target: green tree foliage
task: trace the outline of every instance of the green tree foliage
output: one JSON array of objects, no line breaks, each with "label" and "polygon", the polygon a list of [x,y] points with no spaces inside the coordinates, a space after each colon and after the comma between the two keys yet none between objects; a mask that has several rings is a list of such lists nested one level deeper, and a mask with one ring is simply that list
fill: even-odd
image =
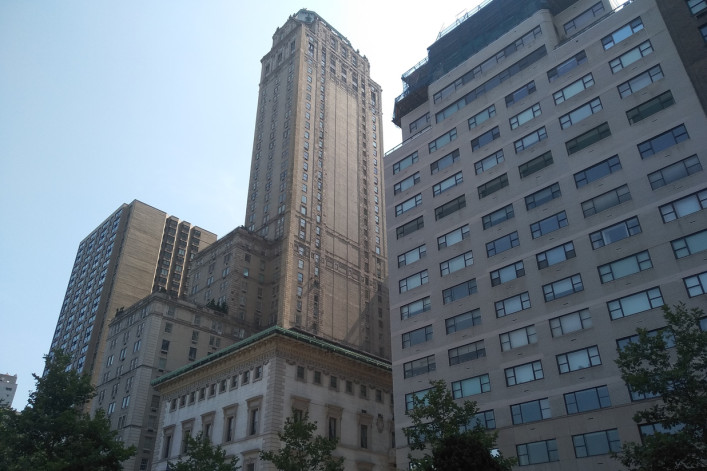
[{"label": "green tree foliage", "polygon": [[196,437],[186,436],[187,444],[186,442],[187,455],[186,459],[180,459],[175,463],[170,463],[169,469],[172,471],[235,471],[240,468],[238,465],[239,457],[226,458],[226,451],[222,449],[220,445],[213,446],[207,436],[200,433]]},{"label": "green tree foliage", "polygon": [[644,437],[643,443],[625,443],[617,457],[629,470],[658,471],[707,469],[707,332],[700,330],[700,319],[705,315],[701,309],[687,309],[683,303],[671,308],[663,307],[666,327],[657,335],[644,329],[638,329],[638,341],[627,345],[620,353],[616,361],[623,379],[634,392],[650,396],[660,396],[663,400],[634,415],[634,421],[641,424],[656,424],[656,429],[663,431]]},{"label": "green tree foliage", "polygon": [[301,417],[293,409],[293,416],[286,419],[283,431],[277,433],[284,446],[276,451],[261,451],[260,456],[262,460],[272,462],[279,471],[344,471],[343,457],[333,457],[332,452],[336,449],[337,440],[313,435],[317,427],[316,422],[310,422],[307,412]]},{"label": "green tree foliage", "polygon": [[36,390],[30,394],[27,407],[19,413],[4,406],[0,412],[0,469],[11,471],[27,470],[64,471],[99,471],[122,470],[121,462],[135,454],[134,447],[126,449],[117,438],[117,433],[110,430],[110,424],[102,410],[92,418],[81,410],[94,395],[94,389],[91,385],[89,377],[67,369],[70,364],[70,356],[60,351],[56,351],[45,357],[45,374],[41,377],[33,374],[36,381]]},{"label": "green tree foliage", "polygon": [[414,469],[423,471],[455,469],[510,470],[516,460],[504,458],[500,453],[490,453],[495,447],[497,434],[488,432],[475,418],[478,411],[475,401],[464,401],[461,405],[457,403],[443,381],[431,382],[431,387],[423,397],[413,397],[413,408],[407,413],[414,425],[404,430],[411,450],[425,450],[429,452],[419,458],[415,458],[412,453],[408,456]]}]

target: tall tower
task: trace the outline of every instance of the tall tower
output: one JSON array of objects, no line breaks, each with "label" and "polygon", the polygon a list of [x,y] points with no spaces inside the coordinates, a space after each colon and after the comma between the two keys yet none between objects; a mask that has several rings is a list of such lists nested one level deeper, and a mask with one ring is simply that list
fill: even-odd
[{"label": "tall tower", "polygon": [[245,227],[267,239],[279,241],[280,246],[274,264],[273,301],[269,316],[275,316],[277,324],[287,328],[299,328],[385,357],[389,356],[388,340],[386,247],[384,229],[381,152],[383,145],[381,119],[380,87],[371,80],[369,61],[357,52],[345,37],[312,11],[301,10],[274,33],[272,49],[263,58]]}]

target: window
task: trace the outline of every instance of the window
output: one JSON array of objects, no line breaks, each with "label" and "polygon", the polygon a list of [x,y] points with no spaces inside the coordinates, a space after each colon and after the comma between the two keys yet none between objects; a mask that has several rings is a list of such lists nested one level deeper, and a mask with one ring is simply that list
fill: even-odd
[{"label": "window", "polygon": [[161,351],[164,352],[168,352],[170,342],[167,340],[162,340]]},{"label": "window", "polygon": [[364,424],[360,424],[360,444],[361,448],[366,449],[368,448],[368,425]]},{"label": "window", "polygon": [[597,345],[561,354],[556,356],[558,366],[560,374],[566,373],[601,365],[601,361]]},{"label": "window", "polygon": [[679,218],[692,214],[706,208],[707,206],[707,190],[703,190],[681,198],[659,207],[660,213],[665,224]]},{"label": "window", "polygon": [[521,179],[529,176],[553,164],[553,159],[551,151],[548,151],[544,153],[519,166],[518,168]]},{"label": "window", "polygon": [[609,63],[612,73],[616,73],[645,56],[646,56],[653,52],[652,46],[649,40],[639,44],[639,45],[616,58],[610,61]]},{"label": "window", "polygon": [[584,217],[588,217],[632,199],[629,189],[627,185],[623,185],[621,186],[592,198],[581,203]]},{"label": "window", "polygon": [[425,113],[425,114],[416,120],[411,123],[410,123],[409,127],[410,133],[412,133],[427,126],[428,125],[430,121],[430,117],[429,113]]},{"label": "window", "polygon": [[418,194],[410,198],[395,206],[395,213],[396,217],[401,215],[410,210],[422,204],[422,197],[420,192]]},{"label": "window", "polygon": [[483,340],[470,343],[454,348],[448,350],[449,365],[451,366],[470,361],[486,356],[486,354]]},{"label": "window", "polygon": [[707,1],[703,0],[687,0],[687,4],[690,10],[690,12],[694,15],[696,15],[706,9],[707,9]]},{"label": "window", "polygon": [[592,327],[592,319],[588,309],[583,309],[578,311],[572,312],[549,320],[551,331],[553,337],[558,337],[563,335]]},{"label": "window", "polygon": [[477,285],[475,279],[469,280],[449,288],[443,290],[443,303],[447,304],[471,295],[477,292]]},{"label": "window", "polygon": [[551,412],[548,398],[545,398],[517,404],[511,406],[512,420],[514,425],[535,422],[551,418]]},{"label": "window", "polygon": [[542,127],[514,142],[515,152],[517,153],[529,148],[543,140],[547,139],[546,127]]},{"label": "window", "polygon": [[260,415],[260,411],[259,407],[252,407],[249,412],[249,421],[248,434],[252,436],[257,434],[259,429]]},{"label": "window", "polygon": [[434,162],[430,164],[430,169],[432,175],[450,166],[454,163],[459,160],[460,156],[459,150],[457,149],[452,152],[448,154]]},{"label": "window", "polygon": [[400,172],[418,161],[418,153],[414,152],[397,162],[393,164],[393,174],[396,174]]},{"label": "window", "polygon": [[472,265],[473,263],[473,256],[472,251],[468,251],[455,257],[440,263],[440,272],[441,276],[445,276]]},{"label": "window", "polygon": [[696,154],[667,166],[649,174],[647,176],[653,190],[661,187],[673,182],[681,179],[698,172],[702,171],[702,166]]},{"label": "window", "polygon": [[543,289],[545,301],[547,302],[567,296],[584,290],[580,273],[575,275],[561,279],[549,284],[543,285]]},{"label": "window", "polygon": [[188,357],[189,361],[193,361],[196,359],[197,349],[193,347],[190,347],[189,350]]},{"label": "window", "polygon": [[441,219],[453,213],[466,207],[465,197],[466,196],[462,195],[436,208],[435,209],[435,220]]},{"label": "window", "polygon": [[637,147],[642,159],[650,157],[657,153],[669,148],[690,138],[684,125],[682,124],[674,128],[639,144]]},{"label": "window", "polygon": [[616,224],[609,226],[599,231],[594,232],[589,235],[593,249],[597,249],[624,239],[641,233],[642,232],[638,217],[633,217]]},{"label": "window", "polygon": [[549,462],[559,461],[559,457],[558,453],[557,444],[555,439],[546,440],[516,445],[516,449],[518,457],[518,466],[524,466]]},{"label": "window", "polygon": [[609,49],[620,42],[626,39],[632,35],[644,29],[642,21],[640,17],[638,17],[600,40],[605,50]]},{"label": "window", "polygon": [[490,382],[488,374],[485,374],[458,381],[452,382],[452,391],[454,399],[458,399],[491,391],[490,390]]},{"label": "window", "polygon": [[405,403],[406,407],[405,408],[406,412],[412,410],[414,406],[415,400],[422,401],[423,404],[427,404],[426,396],[430,389],[426,389],[406,394],[405,397]]},{"label": "window", "polygon": [[619,94],[622,99],[641,90],[651,84],[663,78],[664,76],[660,65],[657,65],[617,86]]},{"label": "window", "polygon": [[436,184],[433,187],[433,196],[435,197],[448,190],[462,183],[463,179],[462,172],[460,171]]},{"label": "window", "polygon": [[490,130],[485,132],[474,139],[471,140],[472,151],[476,151],[490,143],[501,136],[498,125]]},{"label": "window", "polygon": [[559,119],[561,129],[566,129],[577,123],[602,110],[602,104],[600,98],[596,98],[562,116]]},{"label": "window", "polygon": [[528,291],[514,296],[495,302],[496,317],[503,317],[523,310],[530,309],[531,305]]},{"label": "window", "polygon": [[531,234],[533,239],[535,239],[569,225],[565,211],[562,211],[553,215],[536,222],[530,225]]},{"label": "window", "polygon": [[468,119],[468,123],[469,129],[479,126],[484,122],[491,118],[495,116],[496,112],[495,105],[492,105],[485,109]]},{"label": "window", "polygon": [[598,271],[602,283],[605,283],[628,276],[653,267],[651,259],[648,251],[643,251],[627,257],[599,266]]},{"label": "window", "polygon": [[537,254],[536,255],[537,266],[539,270],[549,267],[575,257],[576,255],[573,242],[569,242],[561,245]]},{"label": "window", "polygon": [[470,328],[473,326],[481,324],[481,314],[479,309],[475,309],[452,317],[445,319],[446,333],[447,335]]},{"label": "window", "polygon": [[678,239],[671,241],[671,245],[676,259],[679,259],[694,254],[707,250],[707,229],[702,231],[694,233]]},{"label": "window", "polygon": [[566,60],[562,63],[547,72],[547,75],[549,82],[553,82],[574,69],[583,63],[587,62],[587,57],[584,49],[574,56]]},{"label": "window", "polygon": [[[703,25],[704,26],[699,27],[700,33],[704,41],[707,43],[707,24]],[[707,1],[704,0],[700,0],[703,5],[704,5],[703,8],[707,8]]]},{"label": "window", "polygon": [[674,99],[670,90],[669,90],[637,106],[626,111],[626,115],[630,124],[635,124],[649,117],[658,112],[671,106],[675,103]]},{"label": "window", "polygon": [[607,386],[604,385],[564,394],[564,398],[567,414],[575,414],[603,408],[610,407],[611,403]]},{"label": "window", "polygon": [[457,135],[456,128],[451,129],[451,130],[439,137],[429,143],[428,146],[429,153],[432,153],[443,147],[456,139]]},{"label": "window", "polygon": [[607,137],[611,136],[611,132],[607,122],[606,122],[566,142],[566,147],[568,155],[578,152]]},{"label": "window", "polygon": [[522,111],[509,119],[510,126],[512,130],[517,128],[530,121],[534,118],[541,115],[542,111],[539,103],[537,103]]},{"label": "window", "polygon": [[432,324],[403,334],[402,335],[402,347],[403,349],[411,347],[418,344],[426,342],[432,339],[433,335],[433,331]]},{"label": "window", "polygon": [[510,387],[516,385],[539,380],[544,378],[541,360],[532,362],[505,369],[506,384]]},{"label": "window", "polygon": [[424,221],[422,216],[417,218],[396,228],[396,238],[399,239],[412,233],[424,227]]},{"label": "window", "polygon": [[464,427],[464,431],[467,431],[476,426],[477,424],[484,428],[488,430],[494,429],[496,428],[495,415],[493,410],[488,410],[477,413],[472,419],[469,424]]},{"label": "window", "polygon": [[426,247],[424,244],[398,256],[398,267],[402,267],[413,263],[417,261],[426,256]]},{"label": "window", "polygon": [[665,305],[664,304],[660,287],[656,287],[614,300],[608,302],[607,306],[612,320],[614,320],[632,315]]},{"label": "window", "polygon": [[412,187],[420,181],[420,174],[421,173],[417,172],[412,175],[402,180],[394,185],[394,194],[396,195]]},{"label": "window", "polygon": [[[673,348],[676,346],[675,342],[675,338],[673,334],[666,329],[654,329],[647,332],[648,337],[655,337],[659,335],[664,343],[664,348]],[[621,338],[616,340],[617,348],[619,351],[623,351],[629,344],[635,343],[639,343],[639,335],[635,334],[630,336]]]},{"label": "window", "polygon": [[517,231],[513,232],[487,243],[486,244],[487,257],[491,257],[495,255],[499,254],[519,245],[519,240]]},{"label": "window", "polygon": [[508,351],[512,349],[522,347],[528,345],[537,343],[537,336],[534,324],[529,326],[504,333],[499,335],[502,351]]},{"label": "window", "polygon": [[404,363],[404,377],[405,379],[435,371],[436,367],[435,358],[434,354],[426,357],[412,361]]},{"label": "window", "polygon": [[704,294],[707,292],[707,271],[695,275],[684,278],[683,280],[687,293],[690,298]]},{"label": "window", "polygon": [[496,286],[513,280],[521,277],[525,275],[524,265],[522,261],[514,263],[499,269],[490,272],[491,282],[492,286]]},{"label": "window", "polygon": [[424,284],[428,284],[428,273],[426,269],[422,271],[399,280],[399,293],[404,293],[410,290],[418,287]]},{"label": "window", "polygon": [[586,168],[583,170],[574,174],[575,183],[577,188],[580,188],[592,182],[600,179],[621,169],[622,167],[618,155],[611,156],[612,157]]},{"label": "window", "polygon": [[527,96],[535,92],[536,88],[534,81],[532,81],[521,87],[505,97],[505,102],[507,107],[511,107],[514,103],[518,102]]},{"label": "window", "polygon": [[558,105],[578,94],[590,87],[594,85],[594,80],[592,74],[590,73],[575,81],[561,89],[553,93],[553,97],[555,105]]},{"label": "window", "polygon": [[476,162],[475,163],[475,172],[477,175],[482,173],[504,162],[504,154],[502,149]]},{"label": "window", "polygon": [[561,196],[560,186],[557,182],[551,185],[535,192],[525,197],[526,209],[530,210],[546,203]]},{"label": "window", "polygon": [[494,226],[514,217],[513,204],[508,205],[482,217],[482,221],[484,230]]},{"label": "window", "polygon": [[592,22],[595,18],[604,13],[604,7],[602,2],[598,2],[574,18],[563,25],[565,34],[569,35],[574,33]]},{"label": "window", "polygon": [[483,184],[478,187],[478,191],[479,199],[482,199],[496,192],[505,187],[509,185],[507,174],[503,174]]},{"label": "window", "polygon": [[575,452],[577,458],[606,454],[620,451],[620,442],[617,429],[611,429],[602,431],[576,435],[572,436]]},{"label": "window", "polygon": [[446,247],[449,247],[458,243],[465,239],[469,238],[470,232],[468,223],[437,238],[438,248],[440,250]]}]

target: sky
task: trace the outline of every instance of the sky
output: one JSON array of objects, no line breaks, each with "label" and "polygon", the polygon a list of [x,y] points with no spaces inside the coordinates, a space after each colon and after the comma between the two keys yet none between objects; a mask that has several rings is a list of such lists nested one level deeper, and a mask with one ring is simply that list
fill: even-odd
[{"label": "sky", "polygon": [[42,371],[79,242],[117,208],[136,199],[222,236],[243,223],[260,73],[260,59],[271,49],[273,32],[301,8],[312,9],[351,41],[370,61],[372,78],[382,86],[385,149],[390,149],[401,142],[401,130],[391,123],[394,99],[402,92],[401,75],[426,56],[426,48],[436,40],[439,32],[478,4],[480,0],[440,0],[431,11],[427,0],[359,0],[355,2],[312,0],[307,4],[283,0],[244,2],[237,0],[124,0],[119,2],[103,0],[0,0],[0,259],[0,373],[18,374],[18,388],[12,407],[22,410],[34,385],[32,374]]}]

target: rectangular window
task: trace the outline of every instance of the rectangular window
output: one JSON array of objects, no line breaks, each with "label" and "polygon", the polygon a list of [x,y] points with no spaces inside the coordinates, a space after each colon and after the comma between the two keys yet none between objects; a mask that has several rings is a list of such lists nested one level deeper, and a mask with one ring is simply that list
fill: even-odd
[{"label": "rectangular window", "polygon": [[512,130],[517,128],[530,121],[536,117],[541,115],[542,111],[539,103],[537,103],[522,111],[509,119],[510,126]]},{"label": "rectangular window", "polygon": [[455,257],[440,263],[440,272],[441,276],[445,276],[455,272],[472,265],[473,263],[473,256],[472,251],[468,251]]},{"label": "rectangular window", "polygon": [[519,348],[528,345],[537,343],[537,336],[534,324],[529,326],[504,333],[499,335],[502,351],[508,351],[515,348]]},{"label": "rectangular window", "polygon": [[482,199],[496,192],[505,187],[509,185],[507,174],[503,174],[481,185],[477,188],[478,190],[479,199]]},{"label": "rectangular window", "polygon": [[543,379],[544,377],[541,361],[532,362],[504,369],[507,384],[508,387],[516,385]]},{"label": "rectangular window", "polygon": [[513,424],[516,425],[535,422],[551,418],[551,412],[548,398],[544,398],[510,406],[512,415]]},{"label": "rectangular window", "polygon": [[667,223],[679,218],[689,215],[704,209],[707,207],[707,190],[703,190],[681,198],[659,207],[663,222]]},{"label": "rectangular window", "polygon": [[482,216],[483,229],[485,230],[489,228],[499,224],[514,217],[513,205],[510,204],[506,206],[486,215]]},{"label": "rectangular window", "polygon": [[426,389],[415,392],[409,393],[408,392],[405,396],[406,412],[412,410],[414,406],[415,400],[416,399],[419,401],[423,401],[424,404],[426,404],[426,397],[430,389]]},{"label": "rectangular window", "polygon": [[575,68],[584,63],[587,62],[587,56],[584,50],[582,50],[574,56],[566,60],[562,63],[546,72],[549,82],[553,82],[571,71]]},{"label": "rectangular window", "polygon": [[683,280],[687,293],[690,298],[704,294],[707,292],[707,271],[695,275],[684,278]]},{"label": "rectangular window", "polygon": [[445,319],[446,331],[447,335],[479,325],[481,324],[481,314],[479,309],[476,309]]},{"label": "rectangular window", "polygon": [[421,216],[403,225],[396,228],[396,238],[399,239],[412,233],[424,227],[424,221],[422,216]]},{"label": "rectangular window", "polygon": [[603,408],[610,407],[611,403],[607,386],[606,385],[595,387],[564,394],[564,398],[567,414],[575,414]]},{"label": "rectangular window", "polygon": [[619,94],[622,99],[641,90],[651,84],[663,78],[664,76],[660,65],[657,65],[642,73],[617,86]]},{"label": "rectangular window", "polygon": [[496,427],[495,415],[493,410],[488,410],[477,413],[474,417],[466,427],[464,427],[464,431],[468,431],[474,427],[478,424],[483,428],[489,430],[495,429]]},{"label": "rectangular window", "polygon": [[637,146],[642,159],[645,159],[652,156],[681,142],[689,139],[689,135],[683,123],[682,124],[674,128],[639,144]]},{"label": "rectangular window", "polygon": [[411,250],[398,256],[398,267],[402,267],[413,263],[417,261],[426,256],[426,247],[424,244]]},{"label": "rectangular window", "polygon": [[617,429],[611,429],[602,431],[576,435],[572,436],[575,453],[577,458],[607,454],[620,451],[621,447]]},{"label": "rectangular window", "polygon": [[491,391],[490,390],[490,382],[488,374],[485,374],[458,381],[452,382],[452,391],[454,399],[458,399]]},{"label": "rectangular window", "polygon": [[644,28],[641,18],[638,17],[600,40],[605,50],[609,49],[620,42],[628,38],[639,31],[643,30]]},{"label": "rectangular window", "polygon": [[404,377],[405,379],[435,371],[436,367],[435,358],[434,354],[430,356],[404,363]]},{"label": "rectangular window", "polygon": [[651,259],[648,251],[643,251],[597,267],[602,284],[616,280],[639,272],[653,267]]},{"label": "rectangular window", "polygon": [[469,238],[470,234],[469,226],[470,225],[466,224],[437,238],[438,248],[440,250],[446,247],[449,247],[458,243],[465,239]]},{"label": "rectangular window", "polygon": [[687,0],[687,4],[690,10],[690,12],[694,15],[696,15],[706,9],[707,9],[707,1],[703,0]]},{"label": "rectangular window", "polygon": [[432,324],[403,334],[402,335],[402,347],[403,349],[411,347],[418,344],[426,342],[432,339],[433,335],[433,331]]},{"label": "rectangular window", "polygon": [[507,107],[509,107],[536,91],[536,87],[534,81],[531,81],[513,92],[505,97],[505,102]]},{"label": "rectangular window", "polygon": [[673,96],[670,90],[669,90],[637,106],[626,111],[626,115],[630,124],[635,124],[649,117],[658,112],[671,106],[675,103]]},{"label": "rectangular window", "polygon": [[397,162],[393,164],[393,174],[397,174],[418,161],[418,153],[414,152]]},{"label": "rectangular window", "polygon": [[466,207],[465,197],[466,196],[462,195],[436,208],[435,209],[435,220],[441,219],[453,213]]},{"label": "rectangular window", "polygon": [[558,183],[555,183],[551,185],[535,192],[525,197],[526,210],[529,210],[540,206],[552,200],[560,197],[561,195],[560,187]]},{"label": "rectangular window", "polygon": [[426,297],[408,304],[406,304],[400,307],[400,312],[402,320],[409,318],[430,310],[431,308],[431,304],[430,297]]},{"label": "rectangular window", "polygon": [[546,127],[542,127],[514,142],[515,152],[518,153],[535,145],[543,140],[547,139]]},{"label": "rectangular window", "polygon": [[607,307],[609,311],[611,319],[614,320],[640,313],[655,308],[660,307],[664,305],[662,294],[659,287],[656,287],[607,302]]},{"label": "rectangular window", "polygon": [[361,448],[366,449],[368,448],[368,425],[360,424],[360,444]]},{"label": "rectangular window", "polygon": [[604,122],[598,126],[566,142],[566,147],[568,155],[578,152],[590,146],[599,141],[611,136],[611,132],[608,123]]},{"label": "rectangular window", "polygon": [[544,153],[519,166],[518,168],[521,179],[529,176],[553,164],[554,163],[551,151],[548,151]]},{"label": "rectangular window", "polygon": [[520,261],[490,272],[491,282],[492,286],[496,286],[513,280],[521,277],[525,275],[524,265],[522,261]]},{"label": "rectangular window", "polygon": [[694,233],[678,239],[671,241],[671,245],[676,259],[678,259],[707,250],[707,229],[702,231]]},{"label": "rectangular window", "polygon": [[457,149],[452,152],[448,154],[434,162],[430,164],[430,169],[432,175],[450,166],[455,162],[459,160],[460,156],[459,150]]},{"label": "rectangular window", "polygon": [[573,34],[594,21],[594,19],[604,13],[604,7],[602,2],[598,2],[574,18],[563,25],[564,30],[566,35],[570,35]]},{"label": "rectangular window", "polygon": [[562,374],[601,365],[601,360],[597,346],[589,347],[561,354],[556,356],[559,372]]},{"label": "rectangular window", "polygon": [[653,52],[653,48],[649,40],[647,40],[642,43],[609,62],[612,73],[616,73],[642,58],[652,53]]},{"label": "rectangular window", "polygon": [[583,309],[578,311],[572,312],[549,320],[552,336],[557,337],[592,327],[592,319],[588,309]]},{"label": "rectangular window", "polygon": [[586,168],[583,170],[574,174],[575,183],[577,188],[580,188],[592,182],[600,179],[619,170],[623,169],[622,168],[618,155],[611,156],[612,157]]},{"label": "rectangular window", "polygon": [[471,295],[477,292],[477,284],[474,278],[449,288],[443,290],[443,303],[448,304],[463,298]]},{"label": "rectangular window", "polygon": [[547,250],[543,252],[536,254],[536,261],[539,270],[549,267],[574,257],[577,255],[572,241],[564,244]]},{"label": "rectangular window", "polygon": [[394,185],[394,194],[396,195],[408,189],[413,187],[415,185],[420,182],[420,174],[421,173],[417,172],[412,175],[402,180]]},{"label": "rectangular window", "polygon": [[[674,335],[666,329],[655,329],[646,332],[650,338],[660,335],[664,344],[665,348],[672,348],[676,347]],[[616,340],[617,348],[619,351],[623,351],[629,344],[634,343],[639,343],[639,334],[635,334],[630,336],[621,338]]]},{"label": "rectangular window", "polygon": [[483,340],[470,343],[454,348],[448,350],[449,365],[451,366],[470,361],[486,356],[486,354]]},{"label": "rectangular window", "polygon": [[472,151],[476,151],[492,142],[500,137],[500,132],[498,126],[497,126],[486,132],[471,140]]},{"label": "rectangular window", "polygon": [[482,173],[504,162],[504,154],[502,149],[476,162],[475,163],[475,172],[477,175]]},{"label": "rectangular window", "polygon": [[433,187],[433,195],[434,197],[438,196],[444,192],[455,187],[463,182],[463,176],[461,171],[460,171],[436,184]]},{"label": "rectangular window", "polygon": [[580,273],[575,275],[561,279],[543,286],[544,297],[546,302],[552,301],[584,290],[583,284]]},{"label": "rectangular window", "polygon": [[523,310],[530,309],[531,305],[528,291],[514,296],[495,302],[496,317],[503,317]]},{"label": "rectangular window", "polygon": [[429,112],[427,113],[426,113],[421,117],[411,123],[410,123],[409,127],[410,133],[412,133],[427,126],[429,124],[430,120],[430,116]]},{"label": "rectangular window", "polygon": [[519,245],[519,240],[517,231],[513,232],[487,243],[486,244],[487,257],[491,257],[506,251],[510,249]]},{"label": "rectangular window", "polygon": [[530,229],[532,234],[532,238],[535,239],[569,225],[565,211],[562,211],[553,215],[536,222],[530,225]]},{"label": "rectangular window", "polygon": [[589,235],[592,246],[594,250],[614,243],[641,233],[642,231],[639,221],[637,217],[633,217],[610,226],[598,231],[594,232]]},{"label": "rectangular window", "polygon": [[560,117],[559,120],[561,129],[566,129],[577,123],[602,110],[602,104],[600,98],[596,98]]},{"label": "rectangular window", "polygon": [[585,201],[581,203],[584,217],[586,218],[632,199],[629,189],[627,185],[623,185],[614,189],[601,194],[591,199]]},{"label": "rectangular window", "polygon": [[481,125],[482,123],[495,116],[496,112],[495,105],[492,105],[485,109],[468,119],[469,130]]},{"label": "rectangular window", "polygon": [[412,197],[395,206],[395,213],[396,217],[401,215],[410,210],[422,204],[422,197],[420,193]]},{"label": "rectangular window", "polygon": [[519,466],[524,466],[550,462],[559,461],[559,457],[556,439],[549,439],[540,441],[527,443],[516,445]]},{"label": "rectangular window", "polygon": [[427,269],[399,280],[399,293],[404,293],[420,286],[428,283],[428,273]]},{"label": "rectangular window", "polygon": [[590,73],[553,93],[554,104],[558,105],[578,94],[590,87],[594,85],[594,80],[592,74]]},{"label": "rectangular window", "polygon": [[443,147],[456,139],[457,135],[456,127],[439,137],[429,143],[428,146],[429,153],[432,153]]},{"label": "rectangular window", "polygon": [[696,154],[691,156],[660,169],[647,175],[649,181],[653,190],[664,186],[675,181],[676,181],[703,170],[699,159]]}]

